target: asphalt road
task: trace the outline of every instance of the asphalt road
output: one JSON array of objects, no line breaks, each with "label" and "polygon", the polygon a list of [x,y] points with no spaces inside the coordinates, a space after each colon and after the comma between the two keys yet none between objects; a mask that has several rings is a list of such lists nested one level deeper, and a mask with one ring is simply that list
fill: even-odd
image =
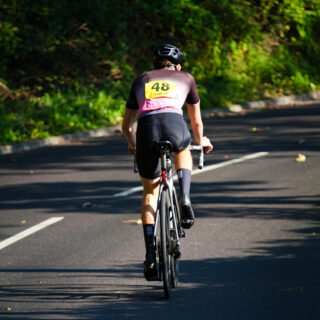
[{"label": "asphalt road", "polygon": [[[99,138],[0,157],[0,246],[7,239],[54,217],[64,218],[0,250],[0,319],[7,319],[243,319],[320,319],[320,280],[319,276],[320,254],[320,104],[307,105],[254,112],[242,115],[210,118],[205,120],[206,134],[215,141],[216,151],[207,157],[207,167],[259,152],[269,152],[265,156],[210,170],[193,176],[192,197],[197,219],[195,225],[183,240],[180,282],[171,299],[164,300],[161,284],[157,282],[146,282],[141,274],[144,251],[141,226],[127,221],[139,219],[140,192],[124,197],[114,197],[117,193],[128,190],[139,185],[138,177],[132,172],[132,160],[126,149],[126,143],[120,133],[106,138]],[[306,156],[306,161],[296,162],[299,153]]]}]

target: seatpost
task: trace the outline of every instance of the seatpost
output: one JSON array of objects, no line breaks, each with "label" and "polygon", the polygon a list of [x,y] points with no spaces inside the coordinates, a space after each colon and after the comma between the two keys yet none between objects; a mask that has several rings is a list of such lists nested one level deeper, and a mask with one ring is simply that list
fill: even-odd
[{"label": "seatpost", "polygon": [[167,156],[166,152],[162,147],[160,151],[161,161],[161,168],[162,172],[164,170],[166,170],[167,166]]},{"label": "seatpost", "polygon": [[161,171],[162,181],[166,181],[166,162],[167,164],[166,158],[166,154],[163,149],[162,151],[161,149]]},{"label": "seatpost", "polygon": [[164,152],[161,156],[161,170],[166,170],[166,155]]}]

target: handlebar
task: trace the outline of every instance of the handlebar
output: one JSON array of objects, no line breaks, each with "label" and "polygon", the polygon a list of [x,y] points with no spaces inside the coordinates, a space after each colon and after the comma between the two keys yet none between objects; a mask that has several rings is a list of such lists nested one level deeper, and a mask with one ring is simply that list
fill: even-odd
[{"label": "handlebar", "polygon": [[197,152],[199,156],[198,168],[201,169],[204,167],[204,161],[205,163],[204,154],[204,148],[202,146],[196,145],[190,145],[190,150],[193,151],[197,151]]},{"label": "handlebar", "polygon": [[[190,151],[196,151],[198,153],[199,157],[198,168],[201,169],[204,167],[205,160],[204,155],[204,148],[202,146],[196,145],[190,145]],[[136,154],[134,154],[134,170],[133,168],[134,173],[138,173],[138,168],[136,158]]]}]

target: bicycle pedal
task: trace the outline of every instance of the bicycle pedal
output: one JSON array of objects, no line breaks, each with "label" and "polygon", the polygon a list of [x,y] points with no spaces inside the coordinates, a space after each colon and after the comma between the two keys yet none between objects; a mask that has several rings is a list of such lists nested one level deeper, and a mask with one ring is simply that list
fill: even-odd
[{"label": "bicycle pedal", "polygon": [[178,248],[177,247],[173,253],[174,258],[177,260],[181,258],[182,254],[179,247]]}]

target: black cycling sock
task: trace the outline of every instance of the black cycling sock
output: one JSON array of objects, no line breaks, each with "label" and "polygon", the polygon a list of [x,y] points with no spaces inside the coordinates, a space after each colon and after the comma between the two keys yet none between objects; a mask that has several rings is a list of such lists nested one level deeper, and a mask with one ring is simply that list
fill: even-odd
[{"label": "black cycling sock", "polygon": [[146,251],[147,254],[150,253],[154,252],[153,240],[154,226],[153,224],[144,224],[143,227],[145,243]]},{"label": "black cycling sock", "polygon": [[191,176],[191,170],[182,168],[184,169],[178,169],[177,172],[180,189],[180,196],[184,194],[190,194]]}]

